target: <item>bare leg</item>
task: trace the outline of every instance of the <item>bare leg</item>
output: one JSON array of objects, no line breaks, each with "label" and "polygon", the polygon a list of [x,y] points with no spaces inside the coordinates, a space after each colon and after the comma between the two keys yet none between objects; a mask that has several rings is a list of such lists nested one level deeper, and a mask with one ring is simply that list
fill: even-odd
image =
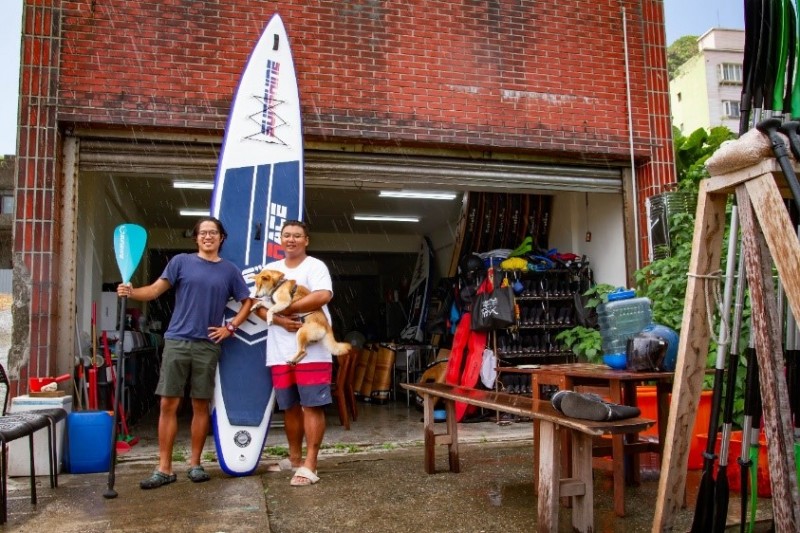
[{"label": "bare leg", "polygon": [[293,466],[297,467],[302,464],[302,445],[305,432],[304,425],[304,415],[303,408],[298,404],[284,411],[284,426],[285,432],[289,446],[289,458]]},{"label": "bare leg", "polygon": [[317,471],[317,459],[325,431],[325,416],[323,407],[304,407],[304,425],[307,450],[307,454],[304,466],[313,472]]},{"label": "bare leg", "polygon": [[210,400],[204,399],[198,399],[192,398],[193,415],[191,429],[191,453],[190,466],[196,466],[200,465],[202,451],[210,428],[209,407]]},{"label": "bare leg", "polygon": [[177,431],[177,411],[180,401],[180,397],[162,397],[160,404],[160,412],[158,428],[159,454],[159,471],[166,474],[172,474],[172,453]]}]

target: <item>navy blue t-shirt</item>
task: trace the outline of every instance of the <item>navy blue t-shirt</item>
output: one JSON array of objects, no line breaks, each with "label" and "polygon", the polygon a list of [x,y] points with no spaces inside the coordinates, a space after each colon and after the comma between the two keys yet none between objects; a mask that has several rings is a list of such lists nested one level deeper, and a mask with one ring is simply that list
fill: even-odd
[{"label": "navy blue t-shirt", "polygon": [[160,277],[167,280],[176,290],[175,306],[165,338],[175,340],[210,340],[208,336],[208,327],[223,325],[225,307],[230,298],[239,301],[249,297],[249,290],[238,267],[233,263],[224,259],[217,262],[207,261],[195,253],[191,254],[186,253],[178,255],[171,259]]}]

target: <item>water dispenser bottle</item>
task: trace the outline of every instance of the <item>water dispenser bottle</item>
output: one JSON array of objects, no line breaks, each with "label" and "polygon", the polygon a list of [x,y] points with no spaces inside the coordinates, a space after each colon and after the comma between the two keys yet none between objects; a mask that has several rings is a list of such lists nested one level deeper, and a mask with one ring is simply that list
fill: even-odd
[{"label": "water dispenser bottle", "polygon": [[602,341],[602,348],[604,356],[617,355],[624,358],[627,340],[635,335],[651,324],[652,319],[651,302],[647,297],[635,297],[635,291],[619,288],[608,295],[608,302],[602,304],[597,307],[598,319]]}]

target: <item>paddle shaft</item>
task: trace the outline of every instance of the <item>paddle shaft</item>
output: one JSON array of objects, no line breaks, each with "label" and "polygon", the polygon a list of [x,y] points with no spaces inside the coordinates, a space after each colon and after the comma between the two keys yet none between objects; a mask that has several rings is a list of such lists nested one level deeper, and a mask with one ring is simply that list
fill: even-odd
[{"label": "paddle shaft", "polygon": [[717,437],[723,387],[725,360],[728,347],[729,337],[728,321],[730,317],[732,302],[734,267],[736,262],[738,227],[738,217],[732,217],[727,250],[723,303],[720,313],[720,324],[718,338],[711,411],[708,430],[708,441],[704,457],[703,472],[700,485],[691,529],[692,533],[707,533],[711,528],[713,520],[714,496],[714,488],[713,469],[715,457],[714,451]]},{"label": "paddle shaft", "polygon": [[[727,376],[723,414],[722,442],[720,448],[719,466],[717,472],[716,481],[712,530],[716,533],[724,532],[726,526],[729,502],[729,485],[727,477],[728,456],[732,429],[734,399],[736,391],[736,379],[739,356],[739,339],[741,332],[745,285],[745,271],[744,254],[740,253],[738,258],[736,292],[734,306],[734,315],[731,336],[731,346],[727,368]],[[729,237],[738,241],[738,207],[733,205],[731,215],[732,222]]]},{"label": "paddle shaft", "polygon": [[[117,359],[116,364],[116,373],[118,377],[116,385],[115,398],[121,400],[122,388],[122,381],[121,377],[124,371],[123,359],[124,355],[124,335],[126,324],[127,297],[122,295],[121,299],[118,330],[119,336],[115,350]],[[114,489],[115,481],[115,470],[117,453],[116,451],[117,429],[119,413],[122,403],[120,400],[113,410],[113,420],[111,436],[111,454],[106,492],[103,497],[110,498],[116,497],[117,493]]]}]

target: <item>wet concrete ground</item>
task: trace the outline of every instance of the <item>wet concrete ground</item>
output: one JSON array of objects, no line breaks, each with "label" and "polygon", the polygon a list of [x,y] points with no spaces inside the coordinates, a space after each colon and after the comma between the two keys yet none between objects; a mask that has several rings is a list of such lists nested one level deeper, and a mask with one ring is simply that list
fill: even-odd
[{"label": "wet concrete ground", "polygon": [[[59,489],[50,489],[46,477],[38,477],[39,503],[32,507],[27,477],[10,479],[9,521],[1,531],[40,532],[261,532],[284,533],[333,532],[487,532],[510,533],[536,530],[536,501],[533,494],[531,460],[531,424],[527,422],[498,425],[494,420],[460,425],[462,471],[458,474],[447,473],[444,447],[437,456],[440,473],[428,476],[423,470],[422,427],[420,413],[400,402],[381,406],[362,404],[359,419],[348,432],[339,426],[334,410],[329,415],[325,449],[319,461],[320,483],[311,487],[290,487],[290,473],[265,473],[265,459],[254,476],[231,479],[213,461],[213,439],[208,438],[204,460],[213,480],[195,485],[186,478],[185,453],[188,449],[188,417],[182,417],[175,457],[178,482],[155,490],[141,491],[137,484],[155,467],[157,450],[153,414],[133,428],[141,441],[122,457],[116,471],[117,499],[103,499],[108,474],[61,474]],[[617,518],[612,511],[610,473],[595,470],[595,531],[627,533],[650,530],[657,491],[658,465],[644,457],[643,484],[626,489],[627,517]],[[688,500],[691,506],[676,513],[674,531],[689,530],[700,472],[690,472]],[[278,426],[271,431],[266,449],[276,454],[286,446],[282,431]],[[570,531],[569,509],[562,509],[562,531]],[[734,493],[730,502],[732,524],[739,501]],[[767,512],[770,500],[760,501],[760,516]]]}]

